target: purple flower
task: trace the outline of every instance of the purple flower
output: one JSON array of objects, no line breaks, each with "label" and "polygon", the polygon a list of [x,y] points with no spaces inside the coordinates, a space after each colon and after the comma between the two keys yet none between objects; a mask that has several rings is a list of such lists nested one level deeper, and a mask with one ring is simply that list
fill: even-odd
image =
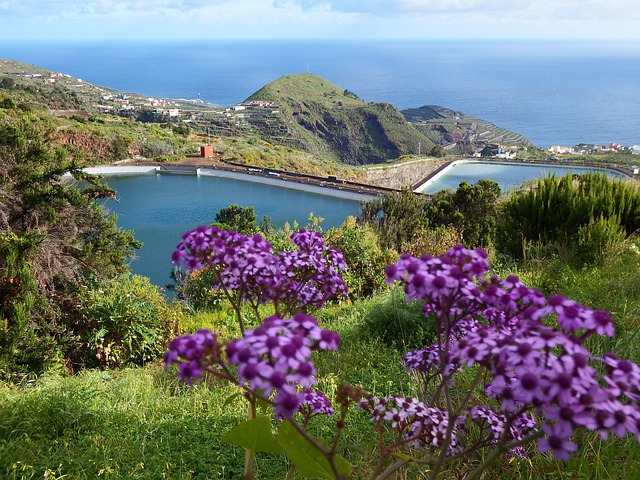
[{"label": "purple flower", "polygon": [[170,342],[169,347],[164,359],[166,371],[171,363],[179,363],[179,371],[178,376],[181,380],[191,385],[193,380],[200,378],[203,370],[210,366],[221,363],[220,354],[221,346],[217,339],[217,335],[208,330],[201,329],[192,335],[183,335],[175,338]]},{"label": "purple flower", "polygon": [[577,451],[577,446],[568,440],[572,434],[572,430],[564,424],[557,424],[555,428],[547,424],[543,424],[542,428],[546,435],[538,440],[538,450],[543,453],[549,450],[553,452],[554,460],[568,460],[571,452]]},{"label": "purple flower", "polygon": [[285,390],[280,390],[273,401],[275,407],[274,411],[276,418],[280,419],[289,418],[297,412],[302,403],[303,395],[302,393],[296,393]]},{"label": "purple flower", "polygon": [[193,379],[200,379],[202,371],[198,362],[196,361],[192,361],[190,362],[180,362],[178,374],[179,379],[184,382],[188,383],[189,385],[193,385]]},{"label": "purple flower", "polygon": [[309,415],[322,415],[332,416],[333,412],[330,401],[327,398],[322,392],[309,389],[307,389],[302,392],[302,400],[300,408],[306,408]]},{"label": "purple flower", "polygon": [[[510,419],[512,427],[516,425],[515,413],[533,410],[545,423],[539,447],[542,451],[552,450],[556,458],[566,459],[577,447],[569,440],[575,428],[582,427],[597,431],[604,439],[609,431],[621,437],[629,433],[640,435],[640,366],[609,353],[600,358],[590,354],[582,342],[590,335],[614,335],[613,324],[607,312],[592,309],[559,295],[546,299],[542,293],[526,286],[514,275],[503,280],[488,273],[488,264],[483,253],[456,246],[440,257],[415,258],[405,254],[386,270],[387,281],[401,281],[408,300],[422,300],[429,321],[436,321],[438,335],[434,345],[406,354],[403,360],[408,370],[418,373],[424,383],[435,381],[452,384],[454,376],[464,365],[486,370],[485,394],[498,402],[500,409],[492,413],[483,406],[472,407],[469,418],[485,421],[492,432],[500,433],[500,421]],[[381,403],[372,410],[377,421],[387,418],[399,427],[400,409],[394,412]],[[535,422],[528,416],[526,420],[518,419],[523,428],[510,431],[513,439],[522,438],[535,428]],[[426,392],[438,391],[437,386],[421,388]],[[550,323],[554,316],[558,323],[554,329]]]},{"label": "purple flower", "polygon": [[178,265],[183,264],[189,271],[205,268],[214,269],[216,279],[215,288],[237,293],[240,300],[257,305],[273,302],[283,308],[282,312],[290,314],[307,307],[320,308],[329,300],[346,295],[346,287],[339,272],[347,267],[340,251],[326,246],[321,233],[302,230],[291,235],[291,240],[296,249],[275,254],[269,242],[259,235],[246,236],[233,231],[223,231],[216,227],[201,226],[184,234],[171,259]]},{"label": "purple flower", "polygon": [[[380,425],[387,424],[398,432],[412,448],[421,449],[438,449],[443,447],[449,423],[448,416],[446,410],[430,407],[415,399],[398,396],[391,397],[370,397],[363,400],[358,404],[358,408],[370,414],[372,422],[376,422]],[[447,450],[450,455],[458,451],[459,446],[458,437],[458,428],[453,428],[452,437]]]},{"label": "purple flower", "polygon": [[[237,373],[240,385],[267,396],[276,393],[273,402],[280,417],[286,418],[292,415],[303,401],[296,392],[299,387],[307,388],[316,384],[315,376],[316,372],[314,364],[310,359],[312,351],[337,348],[339,337],[335,332],[326,333],[327,331],[319,327],[316,319],[305,314],[299,314],[292,318],[281,319],[275,316],[267,318],[260,327],[252,330],[244,330],[242,339],[236,339],[227,344],[226,352],[229,363],[237,366]],[[322,340],[328,338],[332,341]]]}]

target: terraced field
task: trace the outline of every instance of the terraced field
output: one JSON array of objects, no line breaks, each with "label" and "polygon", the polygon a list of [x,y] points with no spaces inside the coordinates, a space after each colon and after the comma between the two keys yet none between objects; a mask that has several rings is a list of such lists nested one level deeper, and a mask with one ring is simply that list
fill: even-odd
[{"label": "terraced field", "polygon": [[410,123],[436,143],[440,145],[448,145],[459,144],[471,149],[488,144],[499,143],[504,145],[527,146],[531,145],[530,141],[520,134],[497,126],[487,121],[446,108],[431,105],[412,109],[408,109],[401,112]]}]

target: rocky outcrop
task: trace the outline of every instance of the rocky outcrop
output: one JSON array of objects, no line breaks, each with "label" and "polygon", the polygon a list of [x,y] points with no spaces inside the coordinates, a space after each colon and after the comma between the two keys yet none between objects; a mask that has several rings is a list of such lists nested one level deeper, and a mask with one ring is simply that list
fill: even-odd
[{"label": "rocky outcrop", "polygon": [[[55,138],[61,146],[70,148],[71,150],[84,152],[89,160],[105,160],[112,161],[117,155],[116,148],[112,139],[99,138],[89,134],[59,130]],[[132,156],[141,155],[143,150],[142,145],[137,142],[133,142],[126,147],[126,155]],[[124,150],[121,154],[125,155]]]},{"label": "rocky outcrop", "polygon": [[63,132],[58,133],[57,138],[58,142],[63,146],[87,152],[90,157],[104,159],[112,157],[112,142],[108,140],[95,137],[91,135],[74,132]]}]

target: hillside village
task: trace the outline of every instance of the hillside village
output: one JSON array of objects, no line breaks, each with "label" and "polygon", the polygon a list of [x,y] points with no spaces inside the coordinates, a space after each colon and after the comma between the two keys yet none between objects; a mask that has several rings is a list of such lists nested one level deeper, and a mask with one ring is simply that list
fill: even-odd
[{"label": "hillside village", "polygon": [[586,144],[582,143],[572,147],[562,146],[552,146],[548,148],[548,151],[555,155],[582,155],[595,154],[628,153],[639,155],[640,153],[640,145],[624,146],[613,142],[606,145]]},{"label": "hillside village", "polygon": [[[82,106],[75,110],[64,109],[51,105],[51,113],[55,116],[76,115],[87,118],[95,114],[104,113],[151,123],[169,123],[203,135],[214,136],[256,134],[273,141],[294,144],[300,140],[299,135],[291,127],[291,120],[284,119],[279,102],[251,99],[232,106],[221,106],[207,103],[199,99],[161,99],[133,93],[127,93],[92,84],[63,73],[53,72],[7,60],[0,60],[0,88],[10,88],[20,83],[46,91],[52,99],[62,91],[70,91]],[[529,149],[535,147],[522,135],[496,126],[481,119],[438,106],[428,105],[423,107],[404,110],[400,112],[409,123],[436,145],[436,151],[418,148],[417,154],[461,155],[512,160],[526,156]],[[546,150],[553,158],[561,158],[570,155],[615,154],[640,154],[640,145],[627,146],[611,143],[607,145],[580,144],[571,147],[555,145]]]}]

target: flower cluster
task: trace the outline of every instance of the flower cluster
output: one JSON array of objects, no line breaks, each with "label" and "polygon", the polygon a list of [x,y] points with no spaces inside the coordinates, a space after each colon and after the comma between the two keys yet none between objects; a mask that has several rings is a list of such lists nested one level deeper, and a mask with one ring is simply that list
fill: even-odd
[{"label": "flower cluster", "polygon": [[[488,437],[491,445],[496,445],[502,442],[507,442],[513,440],[521,440],[537,430],[537,425],[534,419],[530,416],[526,414],[520,414],[514,417],[511,422],[507,423],[507,419],[504,414],[497,413],[491,408],[487,406],[474,406],[469,409],[470,417],[480,429],[481,434],[488,430]],[[516,446],[510,450],[510,455],[522,458],[526,458],[523,446]]]},{"label": "flower cluster", "polygon": [[[576,429],[585,428],[606,437],[610,432],[621,437],[630,433],[640,438],[640,366],[611,354],[596,356],[587,351],[585,340],[592,336],[614,336],[613,322],[607,312],[592,309],[559,295],[547,297],[522,283],[516,275],[502,279],[490,274],[487,256],[482,250],[470,250],[458,245],[440,257],[404,255],[386,270],[387,282],[401,281],[408,299],[422,301],[425,316],[436,323],[436,344],[405,354],[404,366],[423,383],[420,398],[364,396],[362,391],[349,386],[337,390],[342,416],[351,401],[370,415],[380,434],[381,459],[376,471],[386,468],[384,456],[407,447],[428,452],[424,464],[438,457],[436,470],[446,461],[488,446],[507,447],[511,456],[524,457],[524,444],[538,438],[538,451],[552,453],[555,459],[566,459],[578,447],[571,441]],[[339,334],[319,327],[316,319],[298,311],[322,306],[327,300],[347,293],[339,271],[347,267],[340,252],[326,246],[321,234],[304,230],[290,236],[294,250],[276,253],[260,235],[247,236],[213,227],[200,227],[185,234],[173,256],[173,262],[184,264],[188,270],[209,268],[216,274],[216,287],[225,291],[235,307],[242,327],[240,303],[248,301],[254,306],[273,301],[276,314],[224,346],[208,329],[172,340],[164,364],[178,363],[180,379],[190,384],[206,371],[242,386],[252,401],[259,397],[272,403],[276,417],[289,419],[299,411],[306,424],[313,415],[334,413],[326,396],[313,390],[316,371],[310,355],[316,350],[337,350]],[[455,384],[456,375],[471,366],[476,378],[465,377]],[[387,426],[397,431],[390,445],[383,445]],[[314,442],[325,456],[333,453]]]},{"label": "flower cluster", "polygon": [[[566,459],[576,447],[570,440],[575,429],[581,427],[597,431],[605,438],[609,431],[621,436],[631,433],[640,437],[640,367],[610,354],[600,358],[591,355],[584,345],[584,340],[591,335],[614,335],[613,321],[605,311],[591,309],[558,295],[546,299],[543,294],[526,286],[514,275],[503,280],[487,274],[488,266],[485,252],[457,246],[442,256],[417,258],[404,256],[395,264],[387,268],[387,280],[403,282],[408,299],[421,299],[425,305],[423,310],[437,322],[438,343],[420,351],[410,352],[404,357],[408,371],[417,371],[426,379],[443,378],[446,383],[463,366],[478,365],[490,374],[484,392],[499,405],[499,413],[483,409],[475,409],[470,417],[489,420],[494,428],[509,423],[513,429],[523,419],[518,416],[526,410],[534,411],[542,420],[543,437],[537,442],[540,451],[552,450],[555,459]],[[558,328],[548,327],[548,319],[557,319]],[[517,432],[511,432],[511,437],[517,439],[523,435]],[[526,420],[526,431],[533,431]]]},{"label": "flower cluster", "polygon": [[209,227],[201,226],[184,234],[172,256],[173,264],[183,264],[188,271],[212,268],[216,271],[218,283],[214,287],[236,292],[241,300],[250,300],[258,304],[264,304],[273,297],[273,291],[283,280],[282,274],[278,271],[272,251],[271,244],[259,235],[248,236],[232,231],[221,230],[216,226]]},{"label": "flower cluster", "polygon": [[243,331],[243,338],[231,341],[225,349],[229,363],[237,366],[237,373],[240,384],[251,391],[258,392],[267,397],[275,395],[273,400],[276,416],[280,418],[287,418],[296,413],[301,404],[305,403],[314,408],[322,409],[319,398],[308,398],[308,391],[300,392],[298,386],[308,388],[316,383],[315,376],[316,370],[310,359],[312,350],[337,350],[340,339],[337,333],[319,327],[315,318],[300,313],[291,318],[283,319],[273,316],[264,320],[263,324],[255,329]]},{"label": "flower cluster", "polygon": [[333,416],[333,409],[330,402],[326,396],[321,392],[309,389],[305,389],[302,393],[302,398],[299,410],[304,412],[309,416],[320,415]]},{"label": "flower cluster", "polygon": [[[302,405],[309,415],[325,414],[330,416],[333,411],[327,398],[320,392],[315,392],[308,388],[315,384],[315,367],[310,357],[313,350],[336,350],[341,339],[336,332],[319,328],[316,318],[300,313],[291,318],[268,317],[259,327],[252,330],[244,330],[242,338],[231,341],[224,347],[210,330],[198,330],[194,335],[183,335],[172,340],[165,356],[165,370],[171,363],[178,363],[178,378],[189,384],[201,377],[203,370],[222,377],[266,398],[271,397],[278,418],[287,418],[296,413]],[[237,366],[236,378],[225,368],[226,364]],[[222,354],[223,350],[226,354],[226,363]]]},{"label": "flower cluster", "polygon": [[399,396],[384,397],[383,398],[371,396],[360,401],[358,407],[371,415],[371,421],[380,424],[387,421],[392,428],[398,431],[401,443],[407,443],[417,449],[440,449],[446,446],[448,454],[453,454],[459,450],[459,444],[455,429],[452,429],[450,441],[445,443],[449,426],[449,417],[446,410],[428,406],[416,399]]},{"label": "flower cluster", "polygon": [[291,235],[291,240],[296,250],[273,254],[272,245],[259,235],[246,236],[233,231],[221,230],[217,227],[201,226],[185,233],[172,256],[174,264],[184,264],[188,271],[211,267],[217,274],[216,288],[222,288],[228,292],[235,292],[241,301],[248,301],[256,305],[272,302],[277,306],[284,305],[288,313],[306,307],[320,308],[330,299],[346,295],[346,287],[339,272],[347,267],[340,251],[326,246],[321,233],[302,230]]},{"label": "flower cluster", "polygon": [[321,233],[303,229],[291,235],[291,241],[298,248],[295,250],[282,252],[277,255],[278,263],[285,274],[286,279],[284,288],[280,289],[282,300],[302,307],[311,306],[315,308],[321,308],[328,299],[347,295],[347,290],[339,271],[346,269],[347,265],[342,254],[339,250],[330,248],[324,244],[324,239]]},{"label": "flower cluster", "polygon": [[200,378],[203,370],[214,365],[219,365],[221,362],[221,351],[222,347],[217,339],[217,335],[206,329],[201,329],[192,335],[183,335],[175,338],[170,342],[168,351],[165,355],[165,371],[171,363],[179,363],[178,377],[183,381],[191,385],[194,379]]}]

